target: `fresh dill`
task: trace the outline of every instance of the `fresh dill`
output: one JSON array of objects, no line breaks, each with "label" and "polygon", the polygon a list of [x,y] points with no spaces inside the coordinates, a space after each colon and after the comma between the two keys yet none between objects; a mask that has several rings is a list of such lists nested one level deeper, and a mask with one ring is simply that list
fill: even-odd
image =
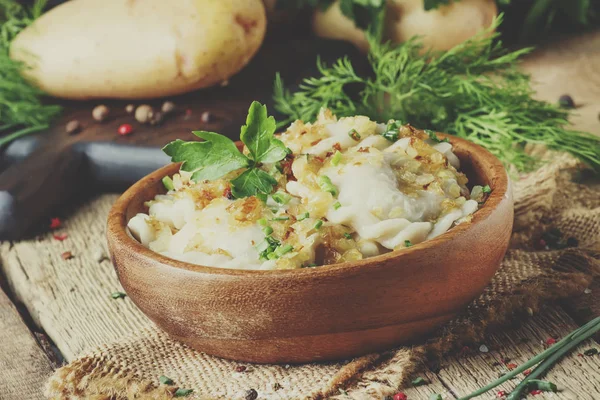
[{"label": "fresh dill", "polygon": [[[305,79],[296,92],[292,93],[284,89],[282,80],[278,73],[275,80],[274,95],[275,108],[288,118],[279,120],[281,127],[296,119],[313,121],[322,107],[326,107],[339,117],[357,115],[365,115],[382,123],[392,119],[410,122],[414,126],[460,136],[485,147],[507,165],[513,165],[519,172],[533,169],[540,162],[525,152],[525,144],[543,144],[552,149],[570,152],[600,172],[600,139],[589,133],[568,129],[568,111],[546,102],[534,99],[529,76],[517,68],[520,58],[532,50],[528,48],[509,52],[502,45],[495,30],[503,20],[500,15],[489,29],[445,52],[425,51],[419,38],[414,38],[400,45],[382,44],[370,36],[369,64],[372,70],[365,74],[357,72],[349,59],[344,56],[328,67],[317,59],[319,75]],[[348,89],[350,85],[357,90],[358,95],[350,95]]]},{"label": "fresh dill", "polygon": [[60,112],[60,106],[45,104],[42,100],[44,93],[39,89],[35,87],[22,76],[22,72],[27,66],[10,58],[9,54],[10,44],[16,35],[41,15],[47,0],[36,0],[31,8],[27,9],[14,0],[0,0],[0,136],[0,146],[22,136],[49,128],[50,121]]}]

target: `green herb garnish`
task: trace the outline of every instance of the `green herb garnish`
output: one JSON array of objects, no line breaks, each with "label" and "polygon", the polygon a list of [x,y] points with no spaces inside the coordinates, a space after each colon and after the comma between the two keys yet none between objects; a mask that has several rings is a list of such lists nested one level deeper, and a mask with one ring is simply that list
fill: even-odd
[{"label": "green herb garnish", "polygon": [[175,397],[185,397],[189,395],[193,392],[193,389],[188,389],[178,388],[174,394]]},{"label": "green herb garnish", "polygon": [[259,225],[264,227],[268,226],[268,222],[265,218],[261,218],[257,220],[257,221]]},{"label": "green herb garnish", "polygon": [[482,187],[482,192],[486,194],[487,194],[491,193],[491,189],[489,185],[486,185]]},{"label": "green herb garnish", "polygon": [[168,176],[166,176],[162,178],[162,182],[166,190],[169,191],[173,190],[174,188],[173,180]]},{"label": "green herb garnish", "polygon": [[263,228],[263,233],[267,236],[271,235],[273,232],[273,228],[269,226],[267,226]]},{"label": "green herb garnish", "polygon": [[278,216],[280,217],[275,217],[271,220],[274,221],[286,221],[290,219],[289,217],[285,216]]},{"label": "green herb garnish", "polygon": [[320,175],[318,179],[318,183],[320,188],[324,191],[330,193],[333,197],[337,196],[338,192],[337,188],[333,184],[328,176],[324,175]]},{"label": "green herb garnish", "polygon": [[297,221],[302,221],[308,218],[309,218],[310,215],[309,212],[304,212],[304,213],[300,215],[297,219]]},{"label": "green herb garnish", "polygon": [[339,210],[337,209],[341,208],[341,203],[339,202],[337,202],[333,204],[333,208],[336,210]]},{"label": "green herb garnish", "polygon": [[345,232],[343,235],[346,239],[352,239],[352,237],[350,233]]},{"label": "green herb garnish", "polygon": [[410,240],[405,240],[404,243],[405,247],[411,247],[413,245]]},{"label": "green herb garnish", "polygon": [[391,142],[395,142],[398,140],[399,136],[399,132],[401,125],[402,124],[398,121],[392,121],[387,124],[386,129],[382,134],[382,136]]},{"label": "green herb garnish", "polygon": [[443,400],[442,396],[439,394],[432,394],[429,396],[429,400]]},{"label": "green herb garnish", "polygon": [[255,247],[259,254],[259,258],[262,260],[268,260],[274,252],[281,244],[278,240],[269,235],[264,238],[266,239]]},{"label": "green herb garnish", "polygon": [[518,367],[505,374],[495,381],[485,386],[466,396],[460,398],[459,400],[468,400],[478,396],[513,378],[534,366],[537,365],[515,388],[508,396],[506,400],[514,400],[521,399],[523,391],[528,390],[533,384],[534,388],[540,386],[539,390],[545,390],[546,387],[552,391],[557,387],[549,382],[542,384],[537,378],[544,374],[562,357],[567,353],[600,330],[600,318],[599,316],[581,327],[575,330],[549,348]]},{"label": "green herb garnish", "polygon": [[421,377],[418,377],[411,381],[412,386],[417,387],[415,386],[420,386],[425,385],[428,383],[425,379]]},{"label": "green herb garnish", "polygon": [[61,107],[57,105],[45,104],[42,99],[44,95],[43,91],[34,86],[23,77],[22,73],[29,68],[26,64],[12,60],[9,56],[9,51],[11,43],[18,33],[31,24],[41,15],[46,5],[47,0],[36,0],[30,10],[13,0],[1,0],[0,5],[0,134],[8,133],[0,139],[0,146],[10,142],[20,137],[49,128],[50,122],[61,112]]},{"label": "green herb garnish", "polygon": [[317,267],[317,264],[313,263],[308,263],[310,264],[303,265],[302,268],[308,268]]},{"label": "green herb garnish", "polygon": [[117,291],[110,294],[113,299],[121,299],[126,297],[127,296],[126,293]]},{"label": "green herb garnish", "polygon": [[323,221],[321,220],[319,220],[315,223],[314,228],[315,230],[319,230],[322,226],[323,225]]},{"label": "green herb garnish", "polygon": [[283,204],[284,205],[288,203],[291,199],[291,195],[288,195],[290,194],[284,192],[278,191],[272,195],[273,200],[279,204]]},{"label": "green herb garnish", "polygon": [[[365,115],[376,121],[387,121],[393,118],[411,122],[414,126],[427,126],[434,130],[465,138],[486,148],[508,165],[512,165],[521,171],[532,170],[541,162],[525,152],[525,143],[542,143],[552,149],[570,152],[600,171],[600,139],[592,134],[569,129],[567,118],[570,110],[561,109],[556,105],[534,99],[529,76],[518,68],[518,63],[531,49],[508,51],[497,40],[499,35],[495,30],[502,20],[499,16],[489,29],[445,52],[424,51],[420,38],[411,39],[399,45],[383,44],[371,37],[369,59],[371,70],[360,75],[348,57],[340,58],[331,67],[318,62],[319,75],[304,80],[299,90],[293,93],[285,90],[280,77],[276,76],[274,96],[276,109],[289,118],[281,121],[282,126],[294,120],[313,121],[322,107],[327,107],[338,117]],[[349,85],[357,89],[357,93],[347,90]]]},{"label": "green herb garnish", "polygon": [[167,377],[163,375],[162,374],[159,378],[160,383],[166,385],[171,385],[175,382],[172,379]]},{"label": "green herb garnish", "polygon": [[278,247],[274,252],[275,256],[278,258],[292,251],[294,246],[287,244],[286,245]]},{"label": "green herb garnish", "polygon": [[424,131],[434,143],[440,143],[444,142],[449,143],[449,142],[448,138],[440,139],[439,138],[434,131],[427,129],[424,130]]},{"label": "green herb garnish", "polygon": [[342,154],[341,152],[336,150],[336,151],[332,157],[331,159],[331,163],[333,166],[337,166],[341,160],[342,156]]},{"label": "green herb garnish", "polygon": [[284,158],[287,154],[285,145],[279,140],[274,137],[276,123],[273,117],[267,116],[266,106],[254,101],[249,108],[246,124],[241,129],[240,139],[245,144],[249,151],[249,156],[242,154],[231,139],[219,134],[205,131],[196,131],[192,133],[205,140],[201,142],[186,142],[179,139],[166,145],[162,150],[169,156],[173,162],[183,162],[181,169],[188,172],[192,172],[192,179],[196,181],[217,179],[239,169],[246,168],[243,173],[231,181],[231,188],[233,196],[237,198],[270,194],[277,182],[271,175],[259,168],[261,163],[274,163]]},{"label": "green herb garnish", "polygon": [[358,141],[361,139],[361,136],[356,129],[351,129],[348,133],[348,134],[353,140]]}]

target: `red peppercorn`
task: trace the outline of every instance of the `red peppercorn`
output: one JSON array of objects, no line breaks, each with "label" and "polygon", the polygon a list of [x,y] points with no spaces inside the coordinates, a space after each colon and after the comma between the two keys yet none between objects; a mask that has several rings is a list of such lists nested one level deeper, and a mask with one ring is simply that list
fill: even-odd
[{"label": "red peppercorn", "polygon": [[65,233],[61,233],[63,234],[54,234],[53,237],[55,240],[62,241],[63,241],[69,236]]},{"label": "red peppercorn", "polygon": [[51,218],[50,227],[50,229],[55,229],[59,228],[62,224],[60,218]]},{"label": "red peppercorn", "polygon": [[552,338],[551,336],[550,338],[546,339],[546,345],[550,346],[556,343],[556,339]]},{"label": "red peppercorn", "polygon": [[527,376],[532,372],[531,369],[528,369],[526,370],[522,373],[526,376]]},{"label": "red peppercorn", "polygon": [[533,395],[537,395],[543,393],[543,391],[538,389],[537,389],[530,391],[530,394]]},{"label": "red peppercorn", "polygon": [[510,370],[514,370],[513,369],[517,368],[517,364],[513,363],[510,363],[505,366]]},{"label": "red peppercorn", "polygon": [[118,127],[118,134],[124,136],[128,135],[132,133],[133,129],[132,125],[128,124],[123,124]]},{"label": "red peppercorn", "polygon": [[235,371],[238,372],[242,372],[246,371],[247,367],[243,365],[238,365],[237,367],[236,365]]},{"label": "red peppercorn", "polygon": [[399,393],[398,393],[393,396],[393,400],[406,400],[408,399],[407,395],[401,392]]},{"label": "red peppercorn", "polygon": [[501,390],[497,392],[497,396],[498,398],[502,398],[506,396],[508,394],[503,390]]}]

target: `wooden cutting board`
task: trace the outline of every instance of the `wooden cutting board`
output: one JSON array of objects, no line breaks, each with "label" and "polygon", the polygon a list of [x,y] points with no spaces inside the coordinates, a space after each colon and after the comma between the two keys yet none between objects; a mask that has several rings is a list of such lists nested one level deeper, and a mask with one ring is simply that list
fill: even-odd
[{"label": "wooden cutting board", "polygon": [[[349,44],[304,36],[297,38],[270,34],[259,52],[242,72],[231,78],[227,86],[209,88],[173,98],[143,102],[159,110],[164,100],[172,100],[176,105],[176,112],[168,117],[158,126],[142,125],[125,111],[125,106],[134,102],[112,100],[88,102],[63,101],[64,111],[51,128],[46,131],[14,141],[3,152],[0,163],[0,240],[16,239],[31,231],[32,225],[46,226],[54,208],[72,196],[95,191],[122,190],[148,173],[170,162],[159,148],[175,139],[194,140],[191,130],[207,130],[222,133],[233,139],[237,139],[251,101],[257,100],[268,105],[270,113],[276,113],[272,105],[273,82],[276,72],[281,72],[287,86],[292,89],[304,78],[315,74],[317,54],[324,60],[334,60],[345,53],[356,59],[356,50]],[[104,104],[110,108],[109,118],[101,124],[93,120],[91,112],[97,104]],[[66,122],[77,119],[82,126],[80,133],[71,136],[65,132]],[[117,129],[124,122],[133,125],[133,133],[127,136],[118,136]],[[209,122],[202,122],[201,114],[208,111],[210,117]]]}]

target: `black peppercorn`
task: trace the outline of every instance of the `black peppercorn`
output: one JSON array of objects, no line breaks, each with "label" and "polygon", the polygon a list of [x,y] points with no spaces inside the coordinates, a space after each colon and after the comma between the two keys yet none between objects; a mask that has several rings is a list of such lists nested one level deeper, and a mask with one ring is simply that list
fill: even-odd
[{"label": "black peppercorn", "polygon": [[245,400],[253,400],[257,399],[258,396],[258,392],[254,389],[250,389],[245,392]]}]

